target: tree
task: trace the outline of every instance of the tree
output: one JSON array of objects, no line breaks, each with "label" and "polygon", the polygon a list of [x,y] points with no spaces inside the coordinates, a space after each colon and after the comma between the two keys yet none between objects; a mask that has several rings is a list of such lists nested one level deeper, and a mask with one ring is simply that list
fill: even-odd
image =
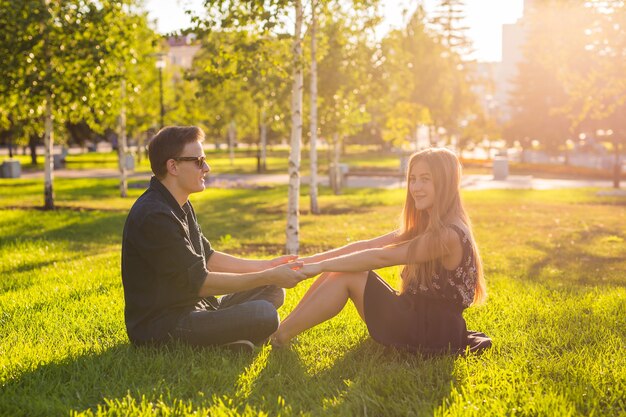
[{"label": "tree", "polygon": [[351,4],[349,10],[344,2],[326,2],[323,6],[319,15],[320,31],[320,43],[318,65],[319,85],[318,92],[319,110],[318,114],[319,118],[318,123],[321,134],[333,147],[332,160],[328,175],[335,179],[331,184],[335,193],[339,193],[339,161],[341,145],[345,137],[357,133],[369,119],[366,107],[369,90],[369,75],[372,57],[371,50],[367,45],[367,36],[376,18],[369,10],[373,3]]},{"label": "tree", "polygon": [[614,154],[613,186],[619,189],[621,176],[621,150],[626,144],[626,6],[623,1],[602,1],[594,0],[578,7],[580,11],[584,5],[586,10],[584,23],[579,26],[578,37],[584,35],[584,46],[579,49],[577,59],[568,61],[562,78],[568,91],[569,99],[565,109],[571,117],[574,127],[592,126],[610,137]]},{"label": "tree", "polygon": [[572,133],[572,122],[566,107],[569,100],[568,88],[563,81],[564,71],[570,64],[583,67],[587,65],[584,59],[584,42],[581,36],[585,18],[580,2],[545,2],[536,4],[526,15],[526,40],[524,44],[522,61],[518,65],[518,74],[515,80],[510,102],[512,116],[505,130],[505,138],[510,144],[517,142],[525,149],[531,146],[533,141],[537,141],[550,152],[555,152],[565,145],[565,141]]},{"label": "tree", "polygon": [[461,123],[475,111],[476,99],[470,88],[470,82],[469,75],[472,64],[466,59],[472,49],[471,42],[466,35],[467,28],[463,22],[465,18],[464,12],[465,2],[461,0],[440,0],[432,24],[436,30],[435,37],[443,48],[441,55],[445,62],[445,70],[442,74],[442,88],[438,97],[447,98],[439,101],[430,108],[436,124],[445,128],[448,135],[459,136]]},{"label": "tree", "polygon": [[[302,139],[303,81],[303,67],[302,38],[305,21],[302,0],[280,0],[247,2],[243,3],[233,0],[205,0],[204,4],[208,10],[210,18],[200,21],[199,28],[215,30],[235,27],[259,30],[265,33],[273,32],[278,36],[285,36],[283,23],[289,14],[294,23],[293,32],[289,33],[292,43],[291,65],[292,69],[291,135],[289,163],[289,194],[287,214],[286,241],[286,253],[297,253],[299,248],[299,204],[300,182],[300,151]],[[368,3],[363,1],[358,3]]]},{"label": "tree", "polygon": [[131,132],[149,127],[139,121],[146,109],[136,105],[140,94],[145,93],[144,82],[152,77],[146,75],[153,73],[152,58],[157,40],[156,34],[149,28],[146,15],[135,11],[134,6],[135,0],[128,0],[124,2],[102,2],[101,19],[108,31],[94,31],[95,40],[106,55],[106,59],[100,63],[105,72],[97,78],[99,95],[106,100],[105,111],[100,108],[98,116],[92,123],[92,127],[99,127],[103,130],[110,126],[117,125],[118,163],[120,174],[120,197],[127,197],[127,157],[128,153],[127,138],[129,132],[127,120],[130,119]]},{"label": "tree", "polygon": [[[55,130],[58,134],[65,123],[84,121],[93,126],[99,125],[111,112],[114,103],[121,103],[120,84],[110,84],[112,69],[120,67],[120,60],[116,53],[116,46],[123,41],[111,27],[120,23],[118,19],[131,9],[133,1],[92,1],[82,0],[60,1],[56,0],[12,2],[8,0],[0,0],[0,22],[4,29],[0,37],[0,55],[7,57],[0,64],[0,72],[4,75],[0,83],[0,95],[23,98],[23,104],[10,106],[8,111],[16,115],[15,120],[23,121],[24,128],[31,137],[43,130],[45,149],[44,182],[44,209],[54,209],[52,152]],[[109,98],[114,94],[118,99],[112,103]],[[29,110],[22,114],[23,105]],[[40,128],[42,119],[44,128]]]},{"label": "tree", "polygon": [[317,105],[317,59],[316,55],[317,51],[317,16],[318,0],[311,0],[311,10],[310,37],[311,41],[310,48],[311,57],[310,78],[310,210],[312,214],[319,214],[319,206],[317,198],[318,194],[317,173],[318,166],[317,163],[317,136],[318,132],[317,121],[317,114],[318,110]]},{"label": "tree", "polygon": [[244,140],[255,141],[259,146],[259,164],[262,171],[266,167],[266,146],[272,123],[276,129],[280,129],[278,121],[282,120],[287,107],[286,100],[288,91],[283,80],[288,77],[286,61],[289,55],[285,39],[251,30],[232,29],[209,32],[202,40],[202,46],[187,77],[193,82],[198,82],[196,95],[197,99],[192,106],[201,109],[201,113],[210,114],[220,117],[207,120],[211,130],[222,132],[231,119],[237,119],[237,125]]},{"label": "tree", "polygon": [[236,27],[242,28],[254,27],[268,33],[276,29],[281,30],[280,21],[289,11],[293,11],[294,23],[294,29],[291,35],[292,43],[292,93],[291,116],[291,141],[289,161],[289,194],[287,214],[286,241],[286,251],[290,254],[298,253],[299,244],[299,229],[300,151],[302,135],[302,96],[303,80],[302,45],[303,11],[301,0],[258,1],[243,3],[233,0],[205,0],[204,4],[208,11],[209,18],[201,22],[198,27],[213,30]]},{"label": "tree", "polygon": [[442,115],[441,109],[445,107],[445,100],[451,100],[451,94],[445,94],[448,67],[445,59],[442,57],[444,50],[425,26],[426,15],[422,7],[418,7],[412,15],[404,28],[390,32],[382,44],[382,52],[385,59],[383,66],[387,85],[383,139],[397,147],[407,142],[417,142],[417,131],[420,126],[433,126],[436,122],[434,115]]},{"label": "tree", "polygon": [[88,98],[97,69],[99,54],[89,37],[92,28],[82,29],[98,15],[95,6],[86,2],[70,1],[66,2],[33,0],[15,3],[4,0],[0,6],[0,22],[4,28],[0,40],[0,53],[8,58],[0,64],[3,75],[2,92],[12,95],[23,94],[30,107],[31,121],[43,117],[45,130],[44,135],[45,150],[44,209],[54,209],[52,153],[53,139],[53,118],[61,122],[68,119],[73,111],[80,112],[80,107]]}]

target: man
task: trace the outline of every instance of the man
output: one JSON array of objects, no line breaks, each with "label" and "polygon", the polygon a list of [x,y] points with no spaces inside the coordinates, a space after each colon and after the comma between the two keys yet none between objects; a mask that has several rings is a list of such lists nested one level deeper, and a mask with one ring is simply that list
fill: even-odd
[{"label": "man", "polygon": [[[188,199],[189,195],[205,190],[205,175],[211,170],[206,162],[202,144],[204,133],[197,127],[173,127],[162,128],[147,146],[153,176],[148,189],[135,203],[130,211],[124,227],[122,249],[122,276],[125,298],[125,317],[127,332],[133,344],[161,343],[175,338],[191,345],[226,345],[238,349],[251,350],[255,344],[265,341],[278,327],[279,319],[276,309],[284,302],[284,288],[290,288],[306,277],[298,270],[303,264],[294,261],[296,256],[285,256],[270,260],[255,260],[238,258],[214,250],[199,228],[194,210]],[[218,299],[219,294],[229,294]]]}]

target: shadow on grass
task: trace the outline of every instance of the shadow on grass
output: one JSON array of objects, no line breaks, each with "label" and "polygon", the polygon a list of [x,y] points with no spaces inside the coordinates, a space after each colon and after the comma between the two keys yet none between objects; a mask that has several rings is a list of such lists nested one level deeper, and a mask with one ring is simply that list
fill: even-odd
[{"label": "shadow on grass", "polygon": [[[198,220],[206,237],[212,242],[216,243],[221,236],[230,235],[237,237],[245,234],[247,240],[251,240],[264,234],[271,227],[274,220],[283,222],[287,211],[275,210],[276,206],[281,207],[281,202],[286,207],[286,192],[284,196],[277,188],[269,190],[234,190],[225,195],[212,195],[207,198],[193,202]],[[262,223],[258,220],[262,218]]]},{"label": "shadow on grass", "polygon": [[18,180],[14,181],[3,181],[0,185],[3,188],[17,188],[21,190],[22,189],[27,186],[32,186],[37,185],[40,183],[36,180]]},{"label": "shadow on grass", "polygon": [[89,354],[43,365],[12,380],[4,381],[0,396],[0,415],[68,415],[71,411],[91,409],[95,411],[100,406],[105,406],[105,400],[118,400],[129,396],[141,403],[142,395],[155,402],[162,398],[165,403],[172,403],[177,400],[203,404],[214,395],[234,397],[235,385],[241,371],[254,360],[254,356],[233,353],[212,348],[195,349],[177,344],[156,348],[137,348],[130,345],[119,345],[97,354]]},{"label": "shadow on grass", "polygon": [[[619,286],[624,285],[623,269],[626,256],[623,243],[626,239],[625,235],[614,229],[610,230],[600,226],[593,226],[588,230],[564,236],[550,244],[534,242],[530,245],[544,253],[543,257],[529,267],[527,276],[537,279],[545,283],[561,286],[589,286],[604,285]],[[616,244],[620,244],[621,250],[616,255],[600,255],[600,246],[604,244],[609,245],[611,240],[615,240]],[[559,272],[550,274],[550,270]]]},{"label": "shadow on grass", "polygon": [[97,212],[67,211],[62,210],[53,212],[26,212],[24,220],[13,224],[8,227],[5,233],[0,239],[0,250],[7,246],[11,246],[15,241],[36,240],[50,242],[67,242],[72,250],[81,250],[86,245],[96,244],[101,245],[108,245],[121,242],[124,223],[127,213],[95,211]]},{"label": "shadow on grass", "polygon": [[242,400],[258,404],[260,409],[270,414],[282,412],[275,398],[284,398],[285,414],[302,415],[334,415],[338,416],[377,415],[396,416],[415,415],[432,415],[450,393],[453,381],[454,356],[427,358],[385,347],[368,338],[350,350],[326,369],[316,373],[308,372],[297,353],[290,349],[271,352],[267,365],[255,382],[249,397]]},{"label": "shadow on grass", "polygon": [[[55,264],[60,259],[54,258],[53,259],[41,260],[30,262],[22,263],[14,267],[10,268],[4,268],[2,272],[8,275],[19,273],[29,272],[49,266]],[[77,256],[73,256],[69,257],[64,257],[63,261],[73,260],[79,257]],[[8,289],[5,286],[4,289]],[[3,282],[0,286],[2,286]]]},{"label": "shadow on grass", "polygon": [[0,415],[59,415],[89,409],[93,411],[129,397],[138,405],[144,397],[153,404],[162,403],[172,405],[179,401],[192,404],[193,408],[210,407],[223,400],[238,413],[254,410],[272,415],[408,415],[432,415],[449,394],[453,383],[453,357],[425,359],[388,350],[368,339],[348,352],[330,367],[316,374],[309,373],[295,351],[257,350],[254,355],[238,354],[214,348],[195,349],[178,344],[157,348],[135,348],[130,345],[119,345],[97,354],[89,354],[43,365],[3,382],[3,388],[0,392]]}]

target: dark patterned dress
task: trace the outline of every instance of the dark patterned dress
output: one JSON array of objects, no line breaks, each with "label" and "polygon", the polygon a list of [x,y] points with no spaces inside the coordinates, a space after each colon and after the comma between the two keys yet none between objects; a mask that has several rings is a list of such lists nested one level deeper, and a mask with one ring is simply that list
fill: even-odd
[{"label": "dark patterned dress", "polygon": [[[455,225],[449,225],[460,237],[463,250],[461,263],[455,270],[446,270],[440,262],[432,277],[432,286],[410,287],[404,293],[400,294],[392,288],[374,272],[370,271],[365,288],[364,301],[365,319],[369,332],[373,339],[382,344],[427,353],[462,352],[469,345],[477,342],[472,338],[479,333],[468,332],[462,313],[473,301],[477,276],[477,268],[471,241],[463,229]],[[491,341],[487,338],[489,346]]]}]

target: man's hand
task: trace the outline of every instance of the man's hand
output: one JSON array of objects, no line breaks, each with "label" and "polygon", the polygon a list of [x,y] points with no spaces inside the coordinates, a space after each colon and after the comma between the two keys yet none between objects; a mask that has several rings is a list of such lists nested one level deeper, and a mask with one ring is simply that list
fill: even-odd
[{"label": "man's hand", "polygon": [[271,282],[270,283],[279,287],[286,288],[293,288],[302,280],[308,278],[308,276],[302,273],[301,269],[303,265],[301,262],[293,262],[277,266],[266,271],[270,277]]},{"label": "man's hand", "polygon": [[308,278],[318,275],[323,272],[322,268],[320,263],[312,263],[310,264],[306,264],[298,271],[300,272]]},{"label": "man's hand", "polygon": [[285,255],[283,256],[277,257],[268,261],[269,263],[269,267],[271,268],[292,262],[298,259],[298,255]]}]

